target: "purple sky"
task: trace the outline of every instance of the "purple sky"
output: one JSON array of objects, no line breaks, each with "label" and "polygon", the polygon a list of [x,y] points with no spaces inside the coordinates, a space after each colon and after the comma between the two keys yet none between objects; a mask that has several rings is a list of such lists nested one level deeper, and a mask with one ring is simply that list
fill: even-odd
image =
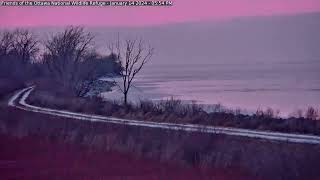
[{"label": "purple sky", "polygon": [[0,26],[51,26],[78,25],[101,26],[141,26],[179,22],[199,21],[208,20],[221,20],[241,16],[261,16],[270,15],[293,14],[308,12],[320,12],[320,0],[173,0],[175,6],[171,7],[0,7]]}]

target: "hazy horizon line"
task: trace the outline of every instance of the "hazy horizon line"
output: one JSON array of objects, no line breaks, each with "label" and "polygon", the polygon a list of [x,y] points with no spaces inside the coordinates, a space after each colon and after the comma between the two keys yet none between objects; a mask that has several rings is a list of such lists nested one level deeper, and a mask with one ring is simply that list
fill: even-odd
[{"label": "hazy horizon line", "polygon": [[64,28],[70,26],[78,26],[90,28],[111,28],[109,29],[115,28],[132,29],[149,28],[153,28],[171,26],[181,25],[198,24],[222,23],[226,23],[231,22],[238,20],[247,20],[264,19],[275,18],[290,17],[301,16],[320,15],[320,11],[308,11],[310,12],[288,13],[268,15],[257,15],[249,16],[247,15],[230,17],[226,17],[222,19],[217,19],[211,18],[213,19],[193,20],[185,21],[169,22],[153,24],[137,25],[103,25],[81,24],[61,25],[63,24],[57,25],[22,25],[24,26],[16,25],[2,26],[0,29],[26,28]]}]

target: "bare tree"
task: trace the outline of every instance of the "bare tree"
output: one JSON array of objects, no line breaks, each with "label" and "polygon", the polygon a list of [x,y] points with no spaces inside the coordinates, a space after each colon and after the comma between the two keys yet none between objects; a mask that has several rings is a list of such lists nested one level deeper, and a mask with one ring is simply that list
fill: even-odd
[{"label": "bare tree", "polygon": [[5,31],[1,33],[0,40],[0,60],[3,57],[8,55],[13,48],[14,36],[13,32]]},{"label": "bare tree", "polygon": [[92,48],[94,36],[88,32],[87,32],[81,27],[76,27],[70,26],[62,32],[52,36],[45,44],[46,49],[46,53],[44,55],[44,60],[47,64],[49,70],[53,77],[62,82],[64,86],[70,86],[78,96],[83,96],[85,92],[88,87],[89,82],[93,81],[94,77],[94,65],[89,63],[90,60],[96,56]]},{"label": "bare tree", "polygon": [[36,58],[35,57],[39,51],[39,42],[35,36],[31,32],[27,30],[18,29],[13,32],[13,34],[14,40],[12,44],[13,48],[12,49],[13,52],[19,59],[23,64],[31,63],[32,58]]},{"label": "bare tree", "polygon": [[18,29],[13,31],[6,31],[1,34],[0,39],[0,56],[1,70],[1,74],[7,77],[11,77],[20,79],[24,80],[27,78],[32,76],[31,67],[32,62],[36,57],[39,50],[39,43],[36,36],[34,36],[31,32],[27,30]]},{"label": "bare tree", "polygon": [[132,87],[132,83],[136,76],[141,70],[144,66],[151,58],[154,52],[154,48],[145,45],[144,41],[142,39],[138,40],[125,40],[123,46],[118,37],[118,40],[114,43],[109,46],[109,49],[114,56],[114,58],[116,58],[121,61],[122,66],[123,68],[121,72],[120,73],[122,80],[122,82],[117,82],[116,85],[117,85],[124,96],[124,104],[127,105],[128,103],[128,93],[131,87]]}]

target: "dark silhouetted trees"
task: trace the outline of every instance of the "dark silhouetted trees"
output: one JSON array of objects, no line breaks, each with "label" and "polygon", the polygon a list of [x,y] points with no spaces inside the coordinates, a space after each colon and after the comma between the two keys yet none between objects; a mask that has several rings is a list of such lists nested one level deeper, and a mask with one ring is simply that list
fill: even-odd
[{"label": "dark silhouetted trees", "polygon": [[31,71],[31,65],[36,58],[40,50],[39,46],[40,46],[39,42],[37,38],[34,34],[27,30],[18,29],[13,31],[6,31],[1,33],[0,38],[0,66],[1,64],[0,75],[2,76],[9,77],[17,79],[26,79],[30,77],[32,73],[28,73]]},{"label": "dark silhouetted trees", "polygon": [[74,27],[72,26],[67,28],[62,32],[53,35],[45,44],[45,52],[43,58],[47,65],[49,70],[50,76],[54,78],[64,86],[69,88],[78,96],[85,96],[87,92],[89,92],[92,85],[98,78],[106,74],[114,73],[118,75],[119,71],[118,62],[109,56],[101,56],[95,52],[93,45],[94,36],[90,33],[85,31],[83,27]]}]

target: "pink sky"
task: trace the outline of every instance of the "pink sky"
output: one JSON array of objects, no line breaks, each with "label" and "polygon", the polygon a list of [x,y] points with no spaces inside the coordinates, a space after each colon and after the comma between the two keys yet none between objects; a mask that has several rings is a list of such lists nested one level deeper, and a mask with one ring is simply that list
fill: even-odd
[{"label": "pink sky", "polygon": [[320,0],[173,0],[174,6],[170,7],[0,7],[0,26],[51,26],[78,25],[101,26],[140,26],[169,23],[208,20],[218,20],[241,16],[253,16],[270,15],[293,14],[309,12],[320,12]]}]

